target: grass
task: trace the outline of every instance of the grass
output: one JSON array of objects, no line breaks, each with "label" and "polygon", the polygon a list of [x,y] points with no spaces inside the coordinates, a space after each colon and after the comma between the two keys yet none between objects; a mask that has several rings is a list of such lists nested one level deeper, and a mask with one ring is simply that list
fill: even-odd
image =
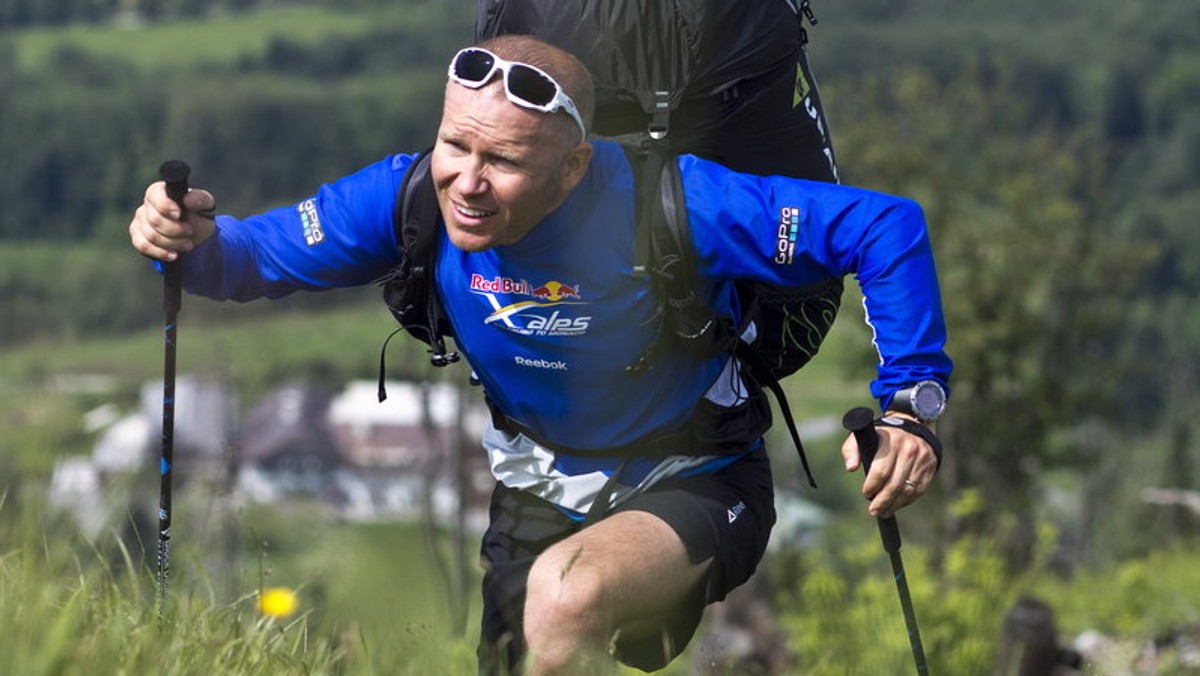
[{"label": "grass", "polygon": [[[415,527],[400,525],[340,526],[314,518],[307,510],[282,510],[267,520],[262,513],[241,516],[238,529],[244,543],[238,567],[248,572],[231,595],[220,591],[200,559],[212,543],[200,542],[184,518],[177,533],[189,535],[175,545],[168,612],[163,619],[157,616],[152,572],[130,548],[110,533],[88,544],[72,538],[72,525],[44,509],[39,498],[27,496],[20,505],[0,502],[0,673],[47,675],[156,673],[169,675],[246,674],[474,674],[472,639],[451,637],[440,623],[434,581],[421,555],[420,537]],[[261,583],[298,589],[302,607],[294,617],[274,618],[259,614],[256,601]]]},{"label": "grass", "polygon": [[[474,674],[475,619],[462,637],[447,631],[443,606],[415,527],[402,524],[345,525],[324,519],[308,505],[247,509],[236,513],[236,559],[222,568],[206,560],[214,546],[203,531],[195,500],[183,501],[177,522],[168,613],[161,620],[156,613],[152,566],[142,562],[133,545],[109,532],[89,543],[78,539],[68,521],[46,510],[39,496],[24,490],[19,500],[0,493],[0,673],[67,676],[151,673],[178,676],[437,674],[451,676]],[[1019,594],[1032,591],[1058,609],[1062,641],[1094,628],[1117,638],[1083,673],[1124,673],[1148,643],[1172,630],[1185,637],[1197,626],[1196,548],[1179,547],[1066,581],[1046,571],[1013,579],[999,562],[992,542],[985,538],[959,543],[939,566],[921,548],[906,551],[906,561],[933,673],[986,673],[992,662],[1003,613]],[[795,673],[832,674],[901,673],[895,665],[911,665],[893,585],[872,528],[837,535],[838,544],[801,554],[803,565],[780,587],[777,611],[797,658]],[[301,601],[296,615],[281,618],[262,617],[256,606],[259,589],[270,585],[295,589]],[[1162,647],[1157,668],[1136,673],[1195,674],[1182,643]],[[663,674],[691,674],[700,637]],[[236,583],[226,588],[219,577],[236,571]],[[477,616],[477,587],[469,598]]]},{"label": "grass", "polygon": [[100,56],[128,61],[140,67],[168,67],[190,66],[197,63],[231,64],[244,57],[261,55],[273,38],[282,37],[309,45],[334,35],[360,33],[382,22],[396,20],[406,15],[404,3],[393,3],[374,8],[334,9],[319,7],[284,7],[242,14],[234,14],[139,25],[98,27],[93,25],[24,29],[10,33],[15,42],[18,67],[25,69],[35,68],[47,62],[56,50],[67,45]]}]

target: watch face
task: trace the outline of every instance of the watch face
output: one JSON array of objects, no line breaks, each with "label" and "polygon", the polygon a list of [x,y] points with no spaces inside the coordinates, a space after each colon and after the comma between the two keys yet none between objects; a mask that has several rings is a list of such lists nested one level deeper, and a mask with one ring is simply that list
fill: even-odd
[{"label": "watch face", "polygon": [[914,387],[911,403],[915,413],[921,418],[928,420],[936,418],[943,412],[945,405],[945,395],[940,385],[930,381],[925,381]]}]

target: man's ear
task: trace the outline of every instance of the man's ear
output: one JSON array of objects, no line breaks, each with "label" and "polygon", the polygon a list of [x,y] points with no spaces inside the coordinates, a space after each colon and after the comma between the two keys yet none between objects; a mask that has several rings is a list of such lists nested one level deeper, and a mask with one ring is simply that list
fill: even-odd
[{"label": "man's ear", "polygon": [[569,150],[564,162],[564,170],[562,176],[562,189],[564,193],[572,191],[582,179],[588,169],[593,153],[593,148],[590,142],[580,142]]}]

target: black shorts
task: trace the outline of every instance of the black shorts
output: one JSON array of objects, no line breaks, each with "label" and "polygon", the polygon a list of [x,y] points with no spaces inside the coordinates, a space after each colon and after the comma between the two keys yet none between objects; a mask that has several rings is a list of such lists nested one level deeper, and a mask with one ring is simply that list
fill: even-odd
[{"label": "black shorts", "polygon": [[[660,668],[683,651],[698,625],[705,605],[723,600],[729,592],[749,579],[764,554],[775,518],[771,470],[766,451],[761,447],[719,473],[670,480],[620,505],[613,512],[636,510],[656,514],[678,533],[694,563],[713,559],[704,584],[665,620],[660,633],[644,638],[618,638],[615,655],[621,662],[647,671]],[[527,575],[536,557],[550,546],[585,527],[553,505],[521,491],[498,485],[493,494],[490,509],[491,523],[482,540],[481,555],[484,567],[482,628],[478,655],[481,674],[516,674],[525,652],[522,623]]]}]

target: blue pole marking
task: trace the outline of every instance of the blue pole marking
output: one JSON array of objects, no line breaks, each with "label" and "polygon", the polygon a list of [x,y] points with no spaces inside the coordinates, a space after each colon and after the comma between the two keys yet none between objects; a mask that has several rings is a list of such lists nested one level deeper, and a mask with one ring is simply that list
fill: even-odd
[{"label": "blue pole marking", "polygon": [[165,475],[170,472],[170,464],[164,458],[160,462],[160,474]]}]

